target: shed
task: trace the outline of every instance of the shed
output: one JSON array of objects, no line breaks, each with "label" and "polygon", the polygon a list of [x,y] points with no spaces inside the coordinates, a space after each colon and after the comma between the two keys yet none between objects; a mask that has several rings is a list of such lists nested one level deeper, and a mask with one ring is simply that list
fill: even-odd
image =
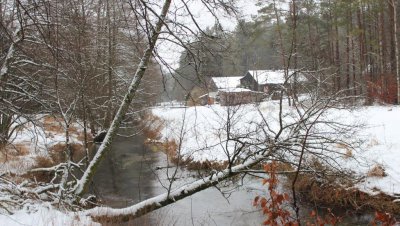
[{"label": "shed", "polygon": [[218,94],[219,96],[220,105],[223,106],[228,106],[244,104],[259,102],[264,98],[265,98],[265,93],[243,88],[235,88],[231,89],[227,89],[219,90]]}]

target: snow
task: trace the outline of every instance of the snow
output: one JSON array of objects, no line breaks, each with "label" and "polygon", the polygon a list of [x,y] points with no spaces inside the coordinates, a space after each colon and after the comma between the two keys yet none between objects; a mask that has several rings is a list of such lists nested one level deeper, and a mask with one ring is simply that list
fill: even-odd
[{"label": "snow", "polygon": [[52,225],[57,226],[59,225],[70,226],[80,225],[85,226],[100,226],[100,224],[92,221],[91,218],[82,214],[71,212],[62,212],[56,209],[50,205],[46,203],[40,204],[30,204],[26,205],[20,210],[11,215],[4,214],[0,214],[0,225],[11,226],[48,226]]},{"label": "snow", "polygon": [[[262,131],[259,125],[265,120],[268,122],[271,131],[277,131],[279,127],[278,114],[280,104],[276,101],[268,101],[258,104],[250,104],[238,106],[224,106],[216,105],[180,108],[175,108],[168,105],[164,105],[152,109],[152,113],[165,121],[161,140],[182,139],[180,154],[195,161],[227,161],[237,148],[237,143],[227,140],[227,130],[233,136],[239,137],[246,135],[245,140],[253,144],[246,147],[250,152],[265,148],[267,137]],[[324,120],[328,120],[357,125],[361,123],[365,125],[360,132],[346,139],[350,141],[359,139],[363,141],[360,149],[352,154],[353,158],[342,157],[347,147],[338,146],[336,151],[340,154],[331,153],[333,159],[343,168],[352,170],[358,175],[365,176],[364,180],[354,186],[372,195],[382,192],[395,197],[399,200],[400,192],[400,133],[400,106],[362,106],[350,110],[342,109],[330,109],[322,116]],[[76,213],[57,210],[48,203],[40,203],[28,204],[11,215],[5,214],[0,214],[0,225],[98,225],[90,220],[88,216],[132,214],[147,206],[154,204],[158,206],[167,199],[166,193],[132,206],[118,210],[106,207],[102,207]],[[32,124],[27,123],[14,137],[14,144],[24,144],[31,148],[28,155],[20,156],[19,161],[23,161],[26,166],[13,166],[8,163],[0,165],[1,172],[22,172],[35,165],[34,156],[41,155],[48,155],[48,146],[65,141],[62,134],[37,128]],[[182,194],[187,194],[208,183],[212,183],[226,177],[228,172],[224,171],[176,189],[169,194],[179,200]],[[292,114],[294,110],[285,104],[283,107],[284,123],[288,124],[298,119]],[[376,164],[383,167],[387,176],[383,177],[372,177],[366,175]],[[244,164],[234,168],[233,172],[238,171],[255,162],[254,158]],[[73,142],[79,142],[77,135],[72,134]],[[319,130],[324,131],[330,130],[320,125]],[[231,121],[228,129],[227,122],[228,117]],[[264,156],[255,156],[255,159],[260,159]],[[290,132],[284,135],[290,137]]]},{"label": "snow", "polygon": [[[14,122],[11,127],[16,129],[10,140],[11,144],[7,148],[7,156],[0,152],[0,175],[7,174],[15,174],[13,179],[18,180],[18,176],[26,173],[37,165],[37,157],[42,157],[51,158],[52,149],[56,144],[65,144],[65,137],[61,119],[56,119],[49,115],[31,115],[29,122],[26,117],[14,118]],[[89,217],[69,211],[61,211],[56,209],[49,203],[34,199],[35,200],[24,200],[24,207],[10,205],[8,208],[14,214],[9,214],[0,207],[0,225],[30,225],[34,226],[59,225],[85,225],[89,226],[100,225],[91,221]],[[77,122],[70,124],[70,142],[82,145],[82,140],[83,127]],[[13,197],[6,192],[11,189],[4,184],[2,184],[0,179],[0,199],[7,202],[16,203]],[[30,191],[39,193],[48,187],[41,187],[33,188],[29,187]],[[23,192],[25,188],[18,188]]]},{"label": "snow", "polygon": [[[189,157],[196,161],[203,161],[207,160],[214,161],[222,161],[226,160],[226,145],[221,145],[221,141],[226,139],[226,134],[224,130],[225,119],[228,117],[226,108],[218,105],[212,105],[210,106],[192,107],[184,109],[175,109],[159,108],[153,109],[153,113],[157,116],[165,120],[166,120],[165,127],[162,132],[164,139],[172,139],[179,140],[182,128],[183,130],[182,150],[181,154],[185,157]],[[246,115],[247,117],[233,118],[233,120],[236,125],[233,129],[240,128],[251,128],[250,124],[253,118],[254,109],[249,106],[245,108],[237,107],[238,116]],[[234,147],[234,142],[230,142],[227,144],[229,151]],[[183,124],[183,119],[188,123]]]},{"label": "snow", "polygon": [[[34,167],[36,163],[35,158],[39,156],[44,157],[50,157],[50,149],[56,145],[65,143],[65,135],[60,123],[59,119],[55,120],[51,115],[35,115],[33,122],[27,122],[27,118],[17,118],[11,127],[18,127],[12,135],[10,139],[12,141],[8,149],[8,156],[0,156],[0,160],[4,161],[0,165],[0,174],[9,173],[20,175],[25,173],[33,167]],[[82,144],[82,141],[78,138],[83,132],[83,128],[77,122],[71,124],[70,128],[74,128],[76,130],[70,132],[70,143]]]},{"label": "snow", "polygon": [[218,94],[218,92],[210,92],[208,93],[200,96],[197,98],[202,98],[207,96],[212,98],[216,98]]},{"label": "snow", "polygon": [[255,92],[249,89],[243,88],[227,88],[225,89],[221,89],[218,91],[225,92],[230,92],[234,93],[243,92]]},{"label": "snow", "polygon": [[[285,75],[283,70],[249,70],[248,72],[260,85],[271,84],[283,84],[285,81]],[[297,79],[302,82],[306,81],[306,79],[303,75],[299,74]],[[291,76],[294,72],[294,70],[289,70],[288,72],[288,76]],[[290,83],[290,80],[287,82]]]},{"label": "snow", "polygon": [[235,76],[237,77],[212,77],[213,82],[214,82],[218,89],[226,89],[235,88],[239,86],[240,84],[240,79],[243,77],[239,77]]},{"label": "snow", "polygon": [[[191,107],[183,109],[155,108],[152,113],[165,120],[165,126],[162,132],[162,139],[167,140],[175,139],[177,142],[182,133],[183,138],[180,152],[183,157],[190,158],[194,161],[228,161],[228,153],[231,157],[237,145],[234,141],[227,141],[227,117],[231,117],[230,133],[234,136],[246,135],[248,141],[259,144],[248,146],[249,150],[259,150],[266,147],[262,144],[267,139],[257,125],[263,120],[259,112],[263,113],[264,119],[268,121],[271,130],[277,131],[279,127],[277,116],[279,109],[279,102],[269,101],[257,105],[251,104],[239,106],[229,106],[225,107],[218,105]],[[343,137],[350,142],[358,140],[362,143],[358,150],[351,153],[352,157],[347,158],[344,156],[347,150],[345,146],[329,144],[337,153],[329,153],[336,166],[353,171],[360,176],[365,176],[365,180],[355,186],[361,190],[373,194],[381,192],[394,196],[400,196],[400,106],[362,106],[351,110],[341,109],[332,109],[322,116],[325,119],[356,126],[363,125],[358,133],[350,137]],[[375,177],[367,176],[368,172],[377,164],[383,166],[387,177]],[[290,115],[291,109],[284,105],[285,124],[297,119]],[[319,124],[318,129],[328,134],[330,128]],[[295,158],[289,154],[289,158]]]},{"label": "snow", "polygon": [[[367,142],[365,145],[367,150],[357,156],[360,159],[366,159],[369,164],[357,167],[359,172],[366,172],[376,165],[382,165],[387,176],[383,177],[367,177],[364,182],[361,183],[357,186],[362,190],[374,194],[376,194],[378,190],[387,194],[400,196],[400,116],[400,106],[372,106],[370,107],[364,107],[357,112],[367,124],[367,129],[361,134],[368,138]],[[357,163],[353,163],[354,166]]]}]

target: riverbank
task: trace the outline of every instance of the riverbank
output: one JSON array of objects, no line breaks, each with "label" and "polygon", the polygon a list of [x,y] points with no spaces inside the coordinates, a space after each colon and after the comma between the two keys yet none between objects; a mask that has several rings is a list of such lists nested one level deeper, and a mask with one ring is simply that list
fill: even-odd
[{"label": "riverbank", "polygon": [[[332,189],[318,189],[318,179],[312,180],[299,186],[299,191],[315,191],[307,195],[310,199],[333,205],[341,205],[357,209],[374,209],[382,211],[398,211],[398,204],[400,200],[400,143],[400,135],[400,117],[400,106],[359,106],[346,109],[328,109],[323,118],[343,124],[351,125],[359,131],[346,137],[346,143],[333,143],[329,145],[334,147],[335,153],[328,153],[325,164],[340,167],[340,171],[353,175],[358,181],[347,186],[331,186]],[[166,122],[164,127],[161,131],[162,135],[160,140],[174,141],[181,140],[181,147],[176,153],[180,153],[181,159],[190,159],[191,165],[204,166],[211,166],[206,162],[218,163],[224,163],[233,152],[235,143],[227,140],[226,132],[228,122],[232,133],[239,137],[243,135],[251,140],[252,136],[256,137],[260,134],[251,134],[251,128],[261,124],[261,120],[268,119],[269,129],[277,131],[279,119],[279,102],[270,101],[255,105],[247,105],[228,107],[224,107],[217,105],[192,107],[177,109],[162,107],[153,109],[152,113]],[[350,200],[353,194],[358,194],[361,198]],[[284,106],[284,113],[292,111],[290,107]],[[328,197],[318,199],[318,192],[323,196]],[[322,151],[316,154],[327,154]],[[320,131],[328,128],[320,127]],[[312,161],[311,157],[305,161]],[[335,198],[342,199],[336,202]],[[294,120],[288,116],[289,121]],[[259,117],[261,112],[264,117]],[[339,193],[338,187],[342,189]]]},{"label": "riverbank", "polygon": [[[356,187],[344,187],[343,184],[328,182],[330,183],[323,183],[308,175],[302,175],[296,185],[296,191],[303,203],[312,203],[318,206],[323,206],[340,212],[342,214],[346,214],[350,213],[355,214],[373,213],[377,212],[382,213],[387,213],[397,217],[399,217],[400,209],[400,202],[396,201],[398,197],[394,197],[381,192],[373,195],[369,193],[364,192]],[[287,187],[291,187],[291,184],[288,184]]]},{"label": "riverbank", "polygon": [[[107,201],[107,205],[118,207],[127,206],[165,191],[169,183],[173,183],[172,189],[183,184],[189,184],[194,181],[193,175],[189,176],[179,168],[170,163],[179,160],[179,166],[185,165],[199,176],[208,177],[226,167],[237,145],[233,140],[226,140],[227,132],[238,137],[244,137],[248,143],[258,141],[257,145],[246,146],[250,151],[241,153],[233,164],[239,164],[246,156],[251,156],[251,151],[261,150],[266,147],[261,130],[264,120],[268,120],[269,129],[274,130],[279,129],[279,121],[276,117],[279,111],[279,106],[277,102],[271,101],[255,105],[247,105],[231,107],[214,106],[171,109],[162,107],[153,109],[152,113],[161,124],[149,124],[148,128],[156,128],[157,133],[145,135],[150,139],[138,141],[130,141],[120,147],[126,152],[115,155],[112,164],[105,162],[105,167],[109,168],[108,173],[112,176],[97,176],[110,188],[103,193],[116,197],[115,206]],[[356,149],[344,143],[332,143],[330,147],[334,152],[326,153],[320,152],[316,154],[326,154],[327,163],[341,166],[342,171],[357,176],[358,181],[339,186],[333,185],[332,181],[325,182],[316,177],[306,180],[299,180],[297,189],[302,194],[306,201],[339,208],[354,208],[360,211],[372,209],[384,211],[397,211],[397,205],[399,197],[399,176],[398,171],[399,153],[398,128],[400,128],[400,108],[396,106],[362,106],[351,109],[338,109],[330,110],[324,115],[324,119],[335,120],[341,123],[353,123],[361,129],[352,137],[347,137],[352,144],[359,142]],[[154,178],[154,182],[161,183],[162,187],[156,188],[148,183],[149,175],[139,175],[139,179],[130,177],[124,179],[125,174],[130,176],[135,175],[128,171],[129,167],[138,163],[147,168],[152,175],[159,170],[166,178]],[[143,150],[144,145],[155,145],[161,150],[167,150],[162,162],[155,166],[149,167],[152,163],[144,161],[143,154],[152,150]],[[131,191],[133,187],[139,187],[140,199],[131,198],[127,201],[124,196],[120,197],[124,192]],[[244,185],[246,193],[249,188],[258,183],[260,187],[256,191],[265,192],[260,181],[254,181]],[[288,155],[284,152],[276,152],[281,156],[296,163],[296,155]],[[44,133],[44,137],[56,138],[60,141],[64,138],[62,134],[48,134]],[[183,209],[193,208],[193,198],[187,198]],[[219,195],[220,190],[214,192],[196,194],[192,197],[206,198],[201,194]],[[311,155],[303,159],[308,168],[313,159]],[[207,207],[204,214],[198,217],[199,223],[211,210]],[[65,211],[65,219],[74,219],[72,212]],[[143,151],[136,154],[129,151],[134,147]],[[243,199],[250,201],[256,196],[252,193]],[[297,167],[293,163],[292,167],[284,170],[294,172]],[[293,109],[285,106],[284,112],[289,114]],[[285,123],[293,122],[295,118],[289,117]],[[42,207],[32,207],[34,214]],[[76,129],[78,135],[73,135],[74,139],[78,139],[80,130]],[[175,204],[162,210],[177,208]],[[139,184],[130,184],[125,181],[135,181]],[[31,203],[38,203],[41,199],[35,199]],[[30,213],[25,210],[20,210],[25,212],[28,218]],[[120,187],[117,183],[127,183]],[[228,191],[232,191],[234,187],[228,187]],[[256,222],[262,222],[262,216]],[[48,210],[50,215],[51,208],[43,208]],[[179,212],[170,216],[180,215]],[[169,217],[167,212],[163,217]],[[254,209],[245,211],[259,211]],[[323,126],[320,130],[326,130]],[[197,206],[200,201],[196,200]]]},{"label": "riverbank", "polygon": [[[48,182],[57,174],[52,170],[36,172],[31,172],[31,169],[52,167],[65,162],[66,137],[62,118],[49,115],[32,115],[29,120],[22,118],[16,119],[10,130],[14,130],[9,142],[0,152],[0,225],[80,225],[97,226],[98,224],[88,217],[75,212],[78,207],[71,205],[60,205],[60,202],[54,202],[58,193],[53,191],[59,188],[41,183]],[[69,126],[69,142],[72,152],[72,160],[76,162],[83,158],[86,154],[84,147],[84,139],[83,128],[79,122],[71,122]],[[92,139],[91,134],[87,134],[88,142]]]},{"label": "riverbank", "polygon": [[[10,128],[15,131],[9,139],[10,143],[5,146],[3,150],[0,150],[0,175],[4,174],[23,175],[27,173],[30,169],[40,167],[49,167],[65,161],[65,156],[64,151],[66,147],[66,137],[62,119],[51,115],[37,115],[28,120],[23,118],[17,120]],[[77,122],[71,122],[68,129],[69,135],[69,144],[72,150],[72,159],[77,161],[85,156],[83,127]],[[92,140],[91,134],[87,134],[88,143]]]}]

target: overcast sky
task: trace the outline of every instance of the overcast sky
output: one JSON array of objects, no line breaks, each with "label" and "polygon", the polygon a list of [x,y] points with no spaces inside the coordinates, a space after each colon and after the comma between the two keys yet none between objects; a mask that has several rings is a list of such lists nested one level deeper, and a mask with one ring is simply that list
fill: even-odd
[{"label": "overcast sky", "polygon": [[[158,45],[159,53],[166,62],[176,69],[179,65],[178,62],[180,54],[184,49],[181,47],[165,41],[160,41]],[[202,29],[204,29],[207,27],[212,27],[215,23],[215,19],[201,3],[200,1],[191,2],[189,6],[197,22]],[[238,5],[240,9],[240,17],[249,20],[252,15],[256,15],[259,7],[256,6],[256,0],[239,0]],[[224,29],[229,30],[233,30],[237,23],[237,19],[233,17],[226,15],[222,12],[218,12],[218,18]],[[195,26],[191,19],[182,17],[183,18],[180,22],[195,30]]]}]

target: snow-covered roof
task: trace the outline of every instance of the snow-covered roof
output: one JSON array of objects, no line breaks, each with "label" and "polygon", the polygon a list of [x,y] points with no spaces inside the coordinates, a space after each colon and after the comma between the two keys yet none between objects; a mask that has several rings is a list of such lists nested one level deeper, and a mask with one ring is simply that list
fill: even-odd
[{"label": "snow-covered roof", "polygon": [[[249,70],[248,73],[256,80],[258,84],[262,85],[269,84],[283,84],[285,81],[285,75],[284,70]],[[307,79],[302,74],[298,73],[297,77],[297,81],[302,82],[306,81]],[[287,82],[289,83],[293,80],[293,76],[291,75],[296,71],[292,70],[289,70],[288,73],[290,80]]]},{"label": "snow-covered roof", "polygon": [[211,78],[218,89],[224,89],[235,88],[239,86],[240,84],[240,80],[242,77],[243,76],[238,77],[238,76],[234,77],[213,77]]},{"label": "snow-covered roof", "polygon": [[255,92],[251,90],[250,89],[242,88],[227,88],[225,89],[221,89],[218,91],[225,92]]},{"label": "snow-covered roof", "polygon": [[216,97],[218,93],[219,92],[210,92],[208,93],[207,93],[198,97],[198,98],[202,98],[207,96],[212,98],[216,98]]}]

